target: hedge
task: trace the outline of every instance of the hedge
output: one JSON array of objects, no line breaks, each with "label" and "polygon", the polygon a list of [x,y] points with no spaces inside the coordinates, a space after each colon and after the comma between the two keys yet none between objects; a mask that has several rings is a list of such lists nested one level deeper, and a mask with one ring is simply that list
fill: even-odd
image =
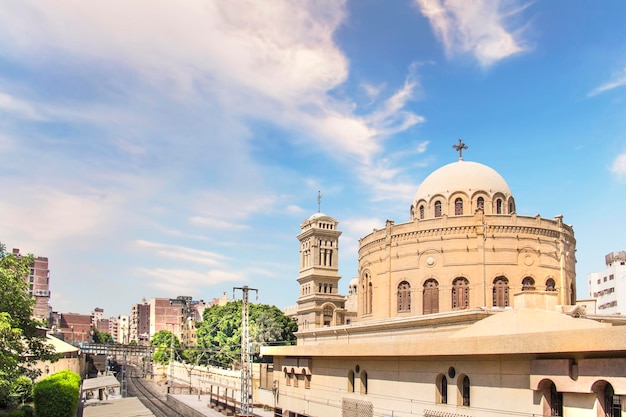
[{"label": "hedge", "polygon": [[33,398],[37,417],[72,417],[76,415],[79,400],[81,379],[79,375],[69,370],[64,370],[47,377],[36,383],[33,389]]}]

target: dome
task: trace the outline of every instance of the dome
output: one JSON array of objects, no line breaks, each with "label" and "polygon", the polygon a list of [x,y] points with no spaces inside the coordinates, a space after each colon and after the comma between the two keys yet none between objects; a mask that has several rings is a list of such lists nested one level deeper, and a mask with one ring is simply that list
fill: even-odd
[{"label": "dome", "polygon": [[507,197],[511,197],[511,192],[506,182],[498,172],[488,166],[474,162],[460,160],[444,166],[431,173],[420,185],[414,199],[415,203],[421,200],[429,201],[432,196],[437,195],[441,195],[447,198],[453,193],[458,192],[463,192],[470,196],[480,190],[492,195],[500,193]]}]

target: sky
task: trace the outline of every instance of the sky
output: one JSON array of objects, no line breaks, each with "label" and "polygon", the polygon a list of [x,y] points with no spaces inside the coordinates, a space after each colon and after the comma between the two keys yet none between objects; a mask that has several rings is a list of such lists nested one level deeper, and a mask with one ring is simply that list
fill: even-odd
[{"label": "sky", "polygon": [[390,219],[398,223],[409,221],[409,209],[420,182],[432,171],[459,158],[452,146],[461,138],[468,147],[462,157],[495,168],[509,184],[520,215],[562,216],[576,231],[578,298],[587,298],[587,274],[604,269],[604,255],[626,249],[626,55],[626,1],[589,2],[580,0],[499,1],[495,0],[131,0],[3,0],[0,15],[0,241],[8,248],[49,258],[51,302],[54,311],[88,314],[99,306],[107,317],[130,314],[131,306],[145,299],[186,295],[207,301],[246,285],[259,291],[250,300],[283,308],[295,304],[298,295],[299,235],[301,222],[317,212],[320,191],[322,212],[339,220],[341,293],[357,273],[358,240]]}]

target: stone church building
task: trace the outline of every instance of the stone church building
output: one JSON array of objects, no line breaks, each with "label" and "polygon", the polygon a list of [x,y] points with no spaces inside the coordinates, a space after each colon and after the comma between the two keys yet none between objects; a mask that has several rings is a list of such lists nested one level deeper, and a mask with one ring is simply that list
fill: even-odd
[{"label": "stone church building", "polygon": [[459,160],[435,170],[421,183],[409,209],[409,221],[397,224],[392,220],[359,240],[358,276],[350,282],[348,296],[339,295],[339,221],[318,212],[301,224],[298,305],[288,313],[298,319],[297,346],[262,348],[262,355],[273,356],[277,415],[330,417],[383,416],[405,417],[526,416],[623,416],[626,388],[626,321],[620,316],[597,316],[592,308],[576,304],[575,241],[573,228],[564,223],[561,215],[552,219],[517,214],[515,199],[503,177],[487,165],[463,160],[461,151],[467,147],[458,141]]}]

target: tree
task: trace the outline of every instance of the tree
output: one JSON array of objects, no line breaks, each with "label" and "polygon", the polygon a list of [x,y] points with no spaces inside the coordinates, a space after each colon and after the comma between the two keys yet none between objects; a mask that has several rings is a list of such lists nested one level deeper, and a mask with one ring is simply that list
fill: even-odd
[{"label": "tree", "polygon": [[178,339],[170,330],[162,330],[154,334],[154,335],[150,341],[151,346],[156,347],[153,356],[153,362],[166,365],[170,362],[172,348],[176,350],[181,347],[180,341]]},{"label": "tree", "polygon": [[33,378],[37,376],[37,371],[30,366],[34,361],[45,360],[56,361],[56,356],[51,345],[47,343],[45,332],[39,329],[46,327],[43,323],[33,318],[34,299],[29,296],[27,284],[24,279],[35,262],[32,255],[20,256],[6,252],[4,245],[0,243],[0,379],[13,383],[18,377],[23,375]]},{"label": "tree", "polygon": [[104,332],[99,331],[97,328],[93,327],[93,339],[94,343],[106,344],[113,343],[113,339],[111,335],[111,334]]},{"label": "tree", "polygon": [[[230,302],[223,306],[214,306],[204,311],[203,320],[197,329],[196,338],[199,348],[209,350],[207,362],[216,366],[229,367],[234,363],[240,361],[241,356],[241,317],[242,305],[241,301]],[[263,304],[249,304],[249,326],[250,338],[253,343],[253,351],[257,361],[260,345],[292,343],[296,339],[294,334],[297,330],[297,325],[294,320],[284,315],[281,310],[276,307]]]}]

